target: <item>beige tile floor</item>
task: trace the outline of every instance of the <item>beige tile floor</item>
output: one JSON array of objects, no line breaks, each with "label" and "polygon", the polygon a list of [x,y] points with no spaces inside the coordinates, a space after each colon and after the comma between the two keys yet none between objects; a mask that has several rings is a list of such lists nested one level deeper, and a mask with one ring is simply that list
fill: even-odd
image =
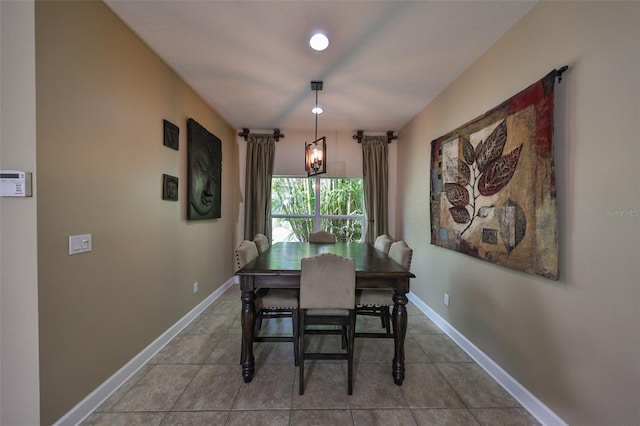
[{"label": "beige tile floor", "polygon": [[[408,305],[409,319],[405,347],[406,377],[402,386],[395,386],[391,374],[393,339],[356,338],[353,396],[346,395],[346,361],[308,361],[305,365],[305,395],[298,395],[298,371],[293,362],[292,343],[255,343],[256,373],[251,383],[243,383],[239,361],[241,336],[239,288],[235,284],[199,316],[84,421],[86,425],[343,425],[538,425],[535,419],[445,334],[412,304]],[[273,319],[263,323],[263,333],[290,333],[290,319]],[[337,336],[311,336],[311,344],[334,350],[340,346]],[[358,317],[358,331],[379,330],[379,318]]]}]

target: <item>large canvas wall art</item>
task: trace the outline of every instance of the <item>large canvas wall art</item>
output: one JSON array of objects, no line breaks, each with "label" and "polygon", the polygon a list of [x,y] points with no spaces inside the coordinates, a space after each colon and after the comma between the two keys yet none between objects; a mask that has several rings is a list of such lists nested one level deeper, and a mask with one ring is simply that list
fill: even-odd
[{"label": "large canvas wall art", "polygon": [[221,218],[221,177],[222,173],[221,166],[222,157],[221,148],[221,141],[196,121],[190,118],[187,122],[188,164],[188,203],[187,216],[189,220],[195,220]]},{"label": "large canvas wall art", "polygon": [[431,151],[431,191],[430,195],[431,233],[431,244],[453,250],[501,265],[556,280],[559,276],[557,215],[555,174],[553,156],[553,129],[554,83],[558,72],[554,70],[542,79],[479,117],[432,142]]}]

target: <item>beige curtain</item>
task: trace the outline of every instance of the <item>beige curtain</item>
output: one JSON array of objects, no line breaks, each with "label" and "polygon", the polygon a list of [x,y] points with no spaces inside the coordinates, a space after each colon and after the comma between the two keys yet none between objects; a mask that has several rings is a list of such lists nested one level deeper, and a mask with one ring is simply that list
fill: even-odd
[{"label": "beige curtain", "polygon": [[363,158],[363,173],[365,228],[363,231],[366,243],[373,244],[377,235],[388,234],[388,145],[386,136],[364,136],[362,140]]},{"label": "beige curtain", "polygon": [[270,214],[271,196],[271,183],[275,153],[275,142],[272,134],[254,134],[248,134],[247,145],[245,189],[245,205],[244,238],[252,240],[257,233],[261,233],[271,240],[271,218]]}]

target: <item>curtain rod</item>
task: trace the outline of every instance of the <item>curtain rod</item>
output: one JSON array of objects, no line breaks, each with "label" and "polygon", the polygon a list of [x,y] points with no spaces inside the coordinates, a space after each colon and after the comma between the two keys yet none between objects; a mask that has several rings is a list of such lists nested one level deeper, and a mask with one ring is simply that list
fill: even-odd
[{"label": "curtain rod", "polygon": [[[387,139],[387,143],[391,144],[392,140],[397,140],[398,136],[394,134],[394,131],[387,131],[386,133]],[[354,136],[353,134],[353,139],[357,140],[358,143],[362,143],[363,136],[364,132],[363,130],[358,130]]]},{"label": "curtain rod", "polygon": [[[275,141],[278,142],[279,140],[284,138],[286,136],[277,128],[276,127],[273,131],[273,136]],[[242,128],[242,131],[238,133],[238,136],[241,136],[246,141],[248,140],[248,136],[250,132],[251,131],[247,128]]]}]

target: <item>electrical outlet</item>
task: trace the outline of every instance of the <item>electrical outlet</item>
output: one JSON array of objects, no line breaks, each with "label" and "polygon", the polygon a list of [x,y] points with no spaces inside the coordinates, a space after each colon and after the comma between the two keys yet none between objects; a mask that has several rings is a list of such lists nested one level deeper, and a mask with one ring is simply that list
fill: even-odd
[{"label": "electrical outlet", "polygon": [[198,282],[194,282],[193,285],[193,293],[197,293],[198,291]]},{"label": "electrical outlet", "polygon": [[80,235],[69,236],[69,255],[73,255],[92,251],[92,234],[84,234]]},{"label": "electrical outlet", "polygon": [[450,301],[450,297],[448,293],[444,293],[444,305],[449,306]]}]

